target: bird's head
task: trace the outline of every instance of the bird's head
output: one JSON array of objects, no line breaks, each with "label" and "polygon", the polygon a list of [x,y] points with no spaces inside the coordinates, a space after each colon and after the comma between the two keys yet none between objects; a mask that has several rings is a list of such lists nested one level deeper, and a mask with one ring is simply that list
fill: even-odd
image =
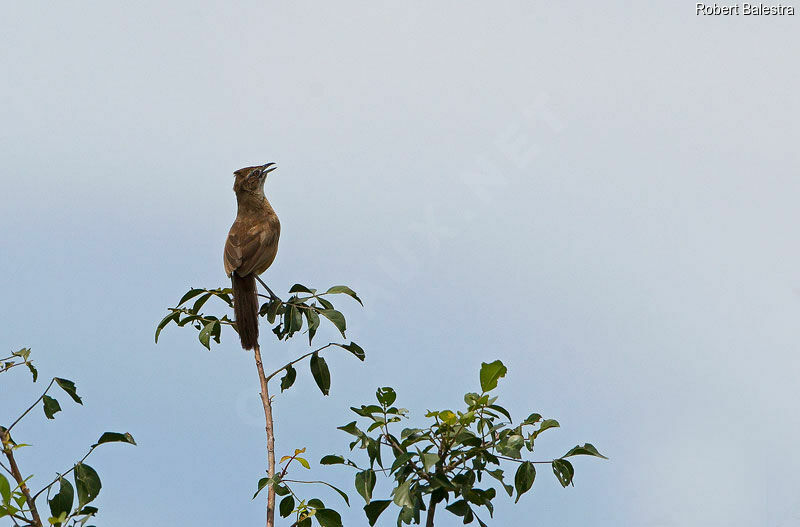
[{"label": "bird's head", "polygon": [[268,174],[277,168],[276,163],[268,163],[264,165],[241,168],[234,172],[235,179],[233,189],[237,194],[244,193],[253,193],[263,195],[263,189],[264,183]]}]

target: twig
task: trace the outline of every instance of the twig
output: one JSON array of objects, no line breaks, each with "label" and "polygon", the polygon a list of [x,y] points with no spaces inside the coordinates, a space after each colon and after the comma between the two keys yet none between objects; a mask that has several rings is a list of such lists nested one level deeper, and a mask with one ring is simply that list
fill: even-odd
[{"label": "twig", "polygon": [[[382,443],[396,450],[398,453],[405,453],[405,451],[397,444],[389,433],[384,424],[383,429],[384,433],[383,435],[386,441]],[[412,459],[408,459],[407,463],[418,475],[427,481],[431,481],[431,476],[425,471],[418,467],[418,466]]]},{"label": "twig", "polygon": [[0,463],[0,467],[2,468],[11,475],[13,476],[13,474],[9,468],[5,466],[1,461]]},{"label": "twig", "polygon": [[[312,484],[322,484],[331,488],[338,492],[342,492],[341,491],[329,483],[322,481],[314,480],[310,481],[298,480],[292,480],[286,479],[280,481],[289,483]],[[292,492],[293,496],[295,494]],[[291,493],[291,488],[290,491]]]},{"label": "twig", "polygon": [[310,356],[336,344],[334,343],[330,343],[326,345],[311,352],[309,352],[294,360],[288,363],[279,369],[273,372],[264,379],[268,381],[272,378],[286,369],[286,367],[290,366],[297,363]]},{"label": "twig", "polygon": [[33,497],[35,499],[41,494],[47,490],[53,485],[61,479],[66,476],[74,470],[76,466],[83,463],[98,445],[93,445],[89,450],[82,458],[69,469],[57,477],[46,486],[37,492]]},{"label": "twig", "polygon": [[271,296],[271,298],[281,300],[274,293],[258,275],[254,273],[254,274],[256,278],[261,284],[269,293]]},{"label": "twig", "polygon": [[29,412],[41,401],[55,381],[54,377],[50,382],[47,387],[39,398],[27,409],[7,428],[6,433],[8,435],[13,427]]},{"label": "twig", "polygon": [[[274,433],[272,411],[268,388],[267,378],[265,377],[260,350],[260,346],[257,343],[254,348],[256,366],[258,372],[261,389],[260,393],[265,414],[268,456],[268,477],[272,478],[275,474]],[[268,491],[267,516],[267,527],[274,527],[275,497],[275,490],[274,485],[270,484]]]},{"label": "twig", "polygon": [[25,522],[26,525],[30,525],[30,520],[26,518],[23,516],[15,514],[11,514],[10,516],[15,526],[19,527],[20,524],[15,521],[18,519],[24,522]]}]

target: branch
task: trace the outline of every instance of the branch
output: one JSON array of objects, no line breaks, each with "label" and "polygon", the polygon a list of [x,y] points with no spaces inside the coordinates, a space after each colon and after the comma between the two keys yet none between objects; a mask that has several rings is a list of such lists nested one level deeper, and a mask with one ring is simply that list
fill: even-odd
[{"label": "branch", "polygon": [[[456,459],[444,467],[445,472],[449,472],[465,461],[475,456],[481,451],[487,450],[494,445],[485,445],[466,452],[463,456]],[[499,459],[520,463],[527,461],[525,459],[518,459],[500,455],[494,455]],[[528,461],[530,464],[551,464],[554,460],[548,461]]]},{"label": "branch", "polygon": [[0,467],[4,469],[7,472],[13,477],[13,474],[9,468],[5,466],[1,461],[0,463]]},{"label": "branch", "polygon": [[18,519],[24,522],[26,523],[24,524],[30,525],[31,520],[28,519],[23,516],[15,514],[11,514],[10,516],[16,527],[20,525],[15,521]]},{"label": "branch", "polygon": [[9,429],[6,429],[0,439],[2,439],[2,450],[9,462],[11,473],[14,479],[17,483],[24,496],[31,513],[33,520],[35,526],[41,527],[42,523],[35,502],[35,497],[32,497],[29,489],[17,466],[10,443]]},{"label": "branch", "polygon": [[[309,481],[297,480],[293,480],[285,479],[280,482],[296,483],[305,484],[322,484],[327,486],[335,490],[341,494],[342,492],[334,486],[324,481],[319,481],[315,480]],[[291,488],[290,491],[291,493]]]},{"label": "branch", "polygon": [[434,527],[434,517],[436,506],[438,502],[433,500],[435,499],[432,494],[429,500],[429,505],[426,517],[426,527]]},{"label": "branch", "polygon": [[93,445],[85,455],[76,463],[69,469],[55,478],[52,482],[37,492],[33,497],[35,499],[41,494],[47,490],[62,478],[66,476],[73,471],[77,465],[83,463],[98,445]]},{"label": "branch", "polygon": [[206,317],[201,314],[193,312],[190,308],[173,307],[175,308],[168,308],[168,311],[177,312],[187,315],[192,316],[197,316],[199,321],[206,323],[212,321],[216,321],[223,325],[235,326],[235,323],[221,318],[216,318]]},{"label": "branch", "polygon": [[265,378],[267,382],[272,378],[286,369],[287,367],[295,364],[312,355],[332,346],[337,345],[334,343],[330,343],[326,345],[311,352],[309,352],[294,360],[288,363],[279,369],[273,372]]},{"label": "branch", "polygon": [[[255,360],[261,387],[261,397],[265,415],[268,457],[268,477],[272,478],[275,474],[274,433],[271,403],[268,390],[268,380],[265,376],[263,368],[260,347],[257,343],[254,348]],[[267,514],[267,527],[274,527],[275,497],[275,490],[274,485],[269,485],[268,493]]]},{"label": "branch", "polygon": [[[383,426],[384,432],[383,436],[387,441],[382,443],[394,449],[400,453],[405,453],[405,451],[393,440],[391,435],[387,432],[389,431]],[[427,481],[431,482],[431,476],[425,471],[418,467],[418,466],[413,459],[409,459],[407,463],[419,476]]]}]

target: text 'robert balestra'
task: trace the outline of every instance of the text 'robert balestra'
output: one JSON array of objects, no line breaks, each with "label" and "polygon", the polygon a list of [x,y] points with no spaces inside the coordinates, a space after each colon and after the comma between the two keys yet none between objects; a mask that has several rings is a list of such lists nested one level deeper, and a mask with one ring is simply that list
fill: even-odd
[{"label": "text 'robert balestra'", "polygon": [[795,15],[795,10],[793,6],[787,6],[780,4],[774,5],[760,4],[751,4],[747,3],[739,4],[725,5],[696,3],[696,15],[779,15]]}]

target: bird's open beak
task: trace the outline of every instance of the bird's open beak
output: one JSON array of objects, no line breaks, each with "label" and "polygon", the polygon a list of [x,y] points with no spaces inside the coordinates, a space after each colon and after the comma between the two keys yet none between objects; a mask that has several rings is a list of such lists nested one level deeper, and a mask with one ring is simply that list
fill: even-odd
[{"label": "bird's open beak", "polygon": [[265,175],[277,169],[277,165],[274,163],[268,163],[262,166],[263,175]]}]

